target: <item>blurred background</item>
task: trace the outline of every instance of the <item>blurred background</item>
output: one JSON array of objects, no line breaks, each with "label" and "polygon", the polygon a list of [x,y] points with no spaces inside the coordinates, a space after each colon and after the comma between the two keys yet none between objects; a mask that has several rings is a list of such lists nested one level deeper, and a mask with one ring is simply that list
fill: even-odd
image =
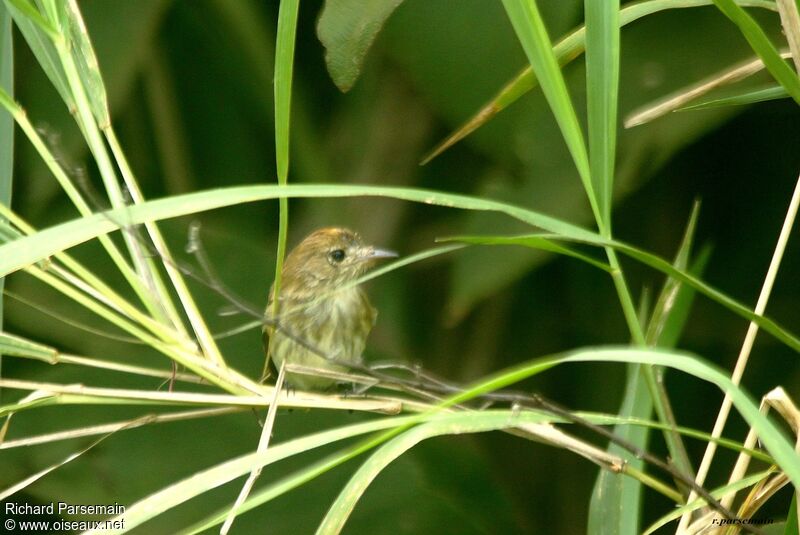
[{"label": "blurred background", "polygon": [[[579,179],[541,92],[533,91],[468,138],[425,166],[418,165],[427,152],[483,105],[527,63],[500,2],[405,0],[389,19],[369,53],[361,76],[349,93],[341,94],[329,77],[316,27],[322,1],[301,1],[293,91],[290,182],[380,184],[438,189],[509,201],[589,227],[592,218]],[[248,0],[81,0],[80,5],[96,49],[112,105],[112,118],[147,198],[225,186],[275,182],[272,76],[277,2]],[[800,166],[800,114],[791,100],[753,106],[674,114],[620,134],[613,220],[616,237],[668,258],[674,255],[695,199],[702,201],[696,244],[713,247],[704,280],[749,306],[754,306]],[[380,314],[366,357],[416,363],[451,380],[467,382],[527,359],[587,345],[628,343],[627,331],[610,278],[578,261],[522,249],[475,247],[415,264],[369,282],[368,291]],[[596,467],[574,455],[500,433],[433,439],[404,455],[373,483],[346,528],[347,533],[583,533]],[[147,427],[115,434],[82,457],[31,486],[14,501],[129,504],[200,469],[255,449],[261,431],[252,413]],[[622,30],[621,115],[752,55],[737,30],[712,7],[661,12]],[[434,238],[471,233],[511,233],[529,230],[506,218],[384,199],[357,198],[290,201],[290,247],[320,225],[344,225],[360,231],[368,241],[409,254],[434,246]],[[263,307],[274,270],[278,202],[262,202],[202,214],[202,239],[222,280],[256,307]],[[16,34],[16,96],[75,179],[102,189],[76,126],[20,36]],[[167,368],[169,362],[149,349],[93,335],[7,297],[5,329],[73,353]],[[233,532],[311,533],[360,460],[355,460],[237,520]],[[584,364],[554,369],[525,384],[571,408],[615,413],[621,400],[626,369],[617,365]],[[13,208],[39,228],[78,216],[27,141],[18,133]],[[696,300],[679,346],[731,370],[747,326],[745,321],[702,297]],[[797,395],[800,377],[797,354],[763,333],[758,340],[743,384],[756,399],[778,384]],[[140,415],[143,409],[67,406],[29,411],[15,418],[7,439]],[[161,381],[5,358],[4,377],[91,385],[157,389]],[[712,386],[672,372],[666,381],[680,424],[709,431],[722,397]],[[800,236],[794,231],[767,313],[794,333],[800,332]],[[92,438],[1,452],[0,487],[6,487],[93,442]],[[109,331],[113,328],[24,274],[9,277],[9,290],[67,319]],[[234,500],[241,483],[237,481],[175,509],[138,532],[168,533]],[[278,413],[275,442],[371,416],[321,411]],[[220,341],[228,362],[256,379],[264,361],[257,329]],[[539,2],[554,41],[583,22],[582,1]],[[251,319],[219,315],[226,302],[200,285],[193,288],[215,332]],[[632,262],[623,263],[635,297],[659,292],[664,277]],[[89,243],[74,250],[76,256],[115,284],[121,279],[100,249]],[[581,57],[564,69],[577,110],[585,110],[584,65]],[[182,262],[195,262],[184,250],[190,220],[177,219],[162,225]],[[304,456],[268,468],[258,485],[275,480],[317,457]],[[709,484],[725,479],[734,455],[720,451]],[[670,509],[666,500],[647,494],[645,519]],[[746,427],[734,416],[725,434],[742,441]],[[777,14],[756,11],[758,21],[777,29]],[[688,441],[690,456],[698,463],[704,444]],[[660,435],[652,434],[651,451],[665,455]],[[775,500],[776,515],[788,506],[789,493]],[[3,403],[20,395],[3,390]]]}]

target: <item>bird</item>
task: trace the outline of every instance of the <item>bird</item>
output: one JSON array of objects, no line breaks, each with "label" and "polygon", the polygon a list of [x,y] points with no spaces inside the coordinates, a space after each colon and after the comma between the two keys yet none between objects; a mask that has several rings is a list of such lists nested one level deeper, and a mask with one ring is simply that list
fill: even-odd
[{"label": "bird", "polygon": [[[300,242],[286,257],[281,273],[280,294],[276,311],[274,282],[270,289],[263,330],[264,346],[268,358],[278,370],[283,362],[332,371],[347,372],[349,366],[360,365],[367,338],[376,321],[377,311],[371,304],[366,293],[353,283],[378,260],[398,256],[396,252],[366,244],[359,234],[349,229],[337,227],[325,227],[314,231]],[[292,388],[313,391],[325,391],[335,387],[337,380],[327,377],[286,372],[285,382]]]}]

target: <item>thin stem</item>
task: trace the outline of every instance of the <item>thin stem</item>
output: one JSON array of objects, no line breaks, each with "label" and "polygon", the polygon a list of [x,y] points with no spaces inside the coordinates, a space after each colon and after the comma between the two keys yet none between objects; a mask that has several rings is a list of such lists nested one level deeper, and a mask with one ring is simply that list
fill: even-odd
[{"label": "thin stem", "polygon": [[[800,204],[800,177],[799,175],[794,190],[763,285],[754,312],[760,316],[764,314],[787,244]],[[758,325],[751,321],[738,356],[731,379],[735,386],[739,384],[747,364],[758,330]],[[712,431],[712,438],[720,437],[727,421],[732,404],[731,398],[726,392]],[[717,448],[716,442],[709,442],[706,449],[697,473],[696,482],[700,485],[704,484],[707,475]],[[690,513],[685,513],[682,517],[678,527],[678,533],[684,533],[690,520]],[[695,496],[692,492],[688,500],[693,500]]]},{"label": "thin stem", "polygon": [[[156,223],[147,221],[145,228],[176,292],[203,351],[204,356],[220,366],[226,366],[225,361],[192,296],[176,264]],[[106,137],[113,153],[119,165],[134,204],[142,203],[144,199],[132,170],[120,146],[113,128],[109,127],[105,131]],[[184,328],[170,297],[165,303],[169,316],[175,316],[178,328],[185,333]],[[164,285],[159,276],[157,284]],[[164,290],[167,295],[170,293]]]},{"label": "thin stem", "polygon": [[[113,208],[120,208],[127,205],[115,170],[107,150],[104,144],[76,65],[70,50],[71,42],[63,34],[61,38],[54,41],[65,74],[75,101],[77,115],[76,119],[98,166],[107,194]],[[168,298],[154,299],[157,288],[154,278],[154,264],[146,260],[137,241],[131,238],[127,233],[122,233],[138,275],[144,282],[144,286],[140,285],[139,296],[150,313],[161,322],[169,324],[171,321],[162,303]]]},{"label": "thin stem", "polygon": [[[285,359],[281,364],[274,388],[273,397],[269,407],[256,453],[259,455],[265,454],[269,447],[277,411],[279,405],[278,398],[284,383],[285,375]],[[226,535],[238,513],[241,506],[247,499],[251,491],[253,486],[264,468],[258,464],[251,472],[242,488],[223,525],[220,531],[220,535]]]},{"label": "thin stem", "polygon": [[[0,88],[0,104],[8,110],[27,137],[80,214],[85,217],[92,214],[92,210],[77,189],[29,120],[25,111]],[[101,235],[98,239],[126,280],[134,290],[142,302],[146,303],[149,299],[147,291],[136,273],[108,235]]]}]

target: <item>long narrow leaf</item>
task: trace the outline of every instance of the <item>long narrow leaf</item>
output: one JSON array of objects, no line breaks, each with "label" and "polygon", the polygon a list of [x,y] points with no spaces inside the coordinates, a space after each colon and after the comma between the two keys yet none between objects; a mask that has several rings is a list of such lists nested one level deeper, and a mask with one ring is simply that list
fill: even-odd
[{"label": "long narrow leaf", "polygon": [[[641,482],[605,470],[601,470],[598,475],[592,495],[589,514],[589,533],[638,533],[641,513]],[[660,378],[664,371],[656,368],[649,374],[641,364],[629,364],[625,394],[619,414],[649,418],[654,405],[659,412],[659,419],[665,423],[663,429],[669,451],[677,469],[686,474],[692,473],[685,448],[677,431],[677,427],[671,406]],[[692,289],[669,277],[656,302],[646,330],[646,341],[648,345],[668,348],[675,347],[669,343],[661,343],[665,325],[668,321],[681,328],[689,311],[687,295],[693,293]],[[695,205],[673,265],[678,269],[685,269],[691,248],[699,205]],[[645,451],[648,438],[648,430],[616,425],[613,433]],[[608,452],[624,457],[637,468],[642,468],[643,462],[615,444],[610,444]],[[649,392],[656,392],[660,397],[660,403],[654,404]],[[674,306],[682,289],[681,300],[682,307]]]},{"label": "long narrow leaf", "polygon": [[339,197],[370,196],[386,197],[459,209],[493,211],[503,213],[526,223],[557,234],[580,238],[594,239],[596,234],[570,223],[533,211],[505,203],[466,196],[421,189],[346,185],[249,185],[229,187],[174,196],[92,215],[55,226],[19,240],[0,245],[0,277],[30,264],[51,256],[55,253],[120,228],[142,223],[186,215],[237,204],[284,197],[328,198]]},{"label": "long narrow leaf", "polygon": [[575,164],[588,196],[597,220],[601,221],[597,200],[597,195],[592,184],[588,157],[584,136],[557,60],[552,48],[552,44],[537,6],[535,0],[503,0],[504,7],[520,42],[530,62],[558,124]]},{"label": "long narrow leaf", "polygon": [[[294,56],[299,0],[282,0],[280,4],[276,42],[274,87],[275,129],[277,183],[284,187],[288,182],[290,147],[290,139],[291,97]],[[286,253],[288,229],[288,199],[282,196],[279,200],[279,224],[273,292],[275,296],[280,296],[284,258]],[[275,298],[272,314],[278,315],[279,299]],[[265,360],[264,373],[267,369],[267,364]]]},{"label": "long narrow leaf", "polygon": [[[461,126],[435,147],[421,162],[425,164],[472,133],[537,86],[538,80],[530,66],[526,66],[511,80],[488,102]],[[672,9],[692,8],[713,5],[713,0],[647,0],[640,2],[634,2],[621,9],[619,23],[623,26],[655,13]],[[561,66],[568,64],[581,55],[585,47],[585,27],[580,27],[562,39],[554,46],[553,51]],[[738,0],[737,3],[742,6],[763,8],[774,11],[777,9],[774,0]]]},{"label": "long narrow leaf", "polygon": [[[11,201],[14,148],[14,120],[8,113],[0,113],[0,204],[10,208]],[[0,4],[0,85],[9,96],[13,97],[13,48],[11,16],[7,9]],[[3,326],[3,292],[5,279],[0,275],[0,332]],[[0,223],[5,225],[7,222],[4,217],[0,216]],[[0,362],[0,376],[2,376],[2,362]],[[0,348],[0,359],[4,350]]]},{"label": "long narrow leaf", "polygon": [[[295,455],[312,450],[331,443],[373,432],[398,427],[418,420],[418,416],[387,418],[356,424],[318,433],[275,445],[262,454],[252,453],[223,463],[195,474],[153,494],[127,508],[124,515],[125,523],[125,532],[149,520],[173,507],[205,492],[209,491],[248,473],[256,466],[265,466]],[[533,422],[541,420],[542,416],[531,413],[520,413],[520,421]],[[430,418],[445,420],[453,418],[463,418],[464,414],[439,414]],[[486,411],[487,416],[499,411]],[[110,533],[122,533],[123,531],[113,531]],[[223,514],[220,523],[225,519]],[[245,504],[244,511],[249,508]]]},{"label": "long narrow leaf", "polygon": [[[800,460],[794,452],[792,443],[765,415],[761,414],[756,403],[723,373],[695,356],[680,353],[619,347],[588,349],[534,360],[502,372],[451,398],[449,402],[461,402],[482,394],[506,387],[558,365],[573,362],[622,362],[671,367],[712,383],[731,396],[737,408],[747,422],[758,431],[760,438],[792,481],[800,482]],[[404,446],[401,441],[397,448],[384,451],[385,458],[375,455],[371,461],[355,474],[347,486],[342,490],[320,529],[320,533],[338,533],[368,485],[396,454]]]},{"label": "long narrow leaf", "polygon": [[[580,239],[576,240],[569,238],[550,235],[534,235],[535,240],[543,238],[556,240],[561,239],[603,247],[610,247],[692,287],[699,292],[740,316],[755,323],[794,350],[800,352],[800,339],[767,317],[758,315],[751,309],[711,286],[684,270],[677,269],[669,262],[661,258],[623,242],[596,237],[589,240]],[[447,240],[486,245],[509,245],[513,244],[527,246],[528,237],[524,236],[500,237],[484,236],[472,237],[454,237]]]},{"label": "long narrow leaf", "polygon": [[589,142],[589,160],[592,180],[603,220],[610,230],[611,206],[615,168],[620,58],[619,0],[608,0],[600,2],[593,0],[585,0],[587,101]]},{"label": "long narrow leaf", "polygon": [[778,85],[766,88],[721,98],[713,99],[679,108],[675,111],[690,111],[719,108],[724,107],[748,105],[761,102],[789,98],[791,97],[783,86]]},{"label": "long narrow leaf", "polygon": [[[419,189],[370,186],[324,185],[254,186],[237,186],[170,197],[67,222],[32,235],[0,246],[0,277],[68,248],[125,226],[190,214],[237,204],[281,197],[331,198],[335,197],[378,196],[462,209],[492,211],[502,213],[555,234],[549,235],[533,235],[533,239],[539,241],[543,238],[587,243],[592,245],[613,247],[636,259],[686,283],[741,316],[756,323],[793,349],[800,351],[800,340],[768,318],[756,315],[753,311],[723,293],[684,271],[676,270],[668,261],[624,243],[605,239],[597,234],[577,226],[540,213],[504,203],[465,196]],[[463,238],[466,243],[525,245],[526,236],[508,237],[481,237]]]},{"label": "long narrow leaf", "polygon": [[733,23],[737,25],[751,47],[761,58],[769,71],[778,82],[783,86],[796,102],[800,103],[800,78],[782,58],[762,29],[753,18],[732,0],[713,0],[716,5]]}]

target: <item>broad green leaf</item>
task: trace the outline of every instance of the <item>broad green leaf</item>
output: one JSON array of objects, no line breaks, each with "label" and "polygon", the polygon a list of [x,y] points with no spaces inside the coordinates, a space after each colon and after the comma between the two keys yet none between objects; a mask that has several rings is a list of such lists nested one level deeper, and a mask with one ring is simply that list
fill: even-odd
[{"label": "broad green leaf", "polygon": [[774,100],[782,99],[791,97],[783,86],[775,86],[730,96],[708,100],[698,103],[684,106],[675,111],[691,111],[733,106],[739,106]]},{"label": "broad green leaf", "polygon": [[403,0],[372,0],[366,3],[361,0],[326,0],[317,24],[317,34],[325,49],[325,59],[328,71],[333,81],[342,92],[347,92],[352,88],[359,76],[366,54],[386,21]]},{"label": "broad green leaf", "polygon": [[767,69],[773,76],[786,90],[799,105],[800,103],[800,78],[782,58],[757,22],[732,0],[713,0],[716,5],[740,30],[754,51],[762,58]]}]

